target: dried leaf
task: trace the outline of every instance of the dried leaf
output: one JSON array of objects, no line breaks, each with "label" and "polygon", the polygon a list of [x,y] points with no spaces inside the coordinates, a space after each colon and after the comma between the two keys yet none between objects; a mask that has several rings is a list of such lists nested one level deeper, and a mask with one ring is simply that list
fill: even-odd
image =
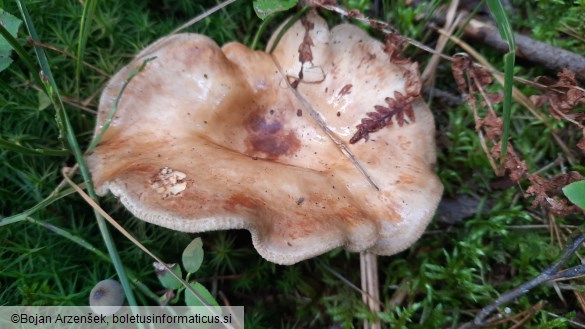
[{"label": "dried leaf", "polygon": [[482,101],[482,106],[487,106],[487,102],[488,100],[490,104],[493,105],[500,103],[503,99],[504,97],[503,93],[486,93],[485,95],[487,99],[487,100]]},{"label": "dried leaf", "polygon": [[349,141],[351,145],[362,139],[369,140],[369,134],[392,125],[394,119],[399,126],[415,121],[414,111],[412,107],[412,103],[416,98],[420,96],[422,84],[420,80],[417,63],[413,63],[409,59],[401,57],[400,54],[404,46],[405,41],[398,33],[391,33],[386,36],[386,42],[384,50],[388,55],[392,63],[399,66],[403,71],[403,76],[406,80],[404,88],[404,94],[397,91],[394,92],[394,98],[386,97],[385,101],[389,106],[375,105],[374,108],[377,111],[367,113],[367,118],[362,119],[360,124],[356,126],[358,130]]},{"label": "dried leaf", "polygon": [[[483,66],[475,65],[473,63],[467,54],[456,54],[452,63],[452,73],[460,91],[465,94],[472,94],[479,91],[477,84],[482,88],[492,83],[493,81],[492,75]],[[467,84],[466,73],[468,77],[470,85],[468,86]]]},{"label": "dried leaf", "polygon": [[[309,33],[314,27],[314,24],[305,17],[307,16],[302,16],[301,19],[302,24],[305,28],[305,33],[303,41],[299,47],[299,61],[303,64],[306,62],[312,62],[313,58],[311,47],[314,45]],[[302,75],[302,68],[300,73]]]},{"label": "dried leaf", "polygon": [[422,84],[419,73],[418,67],[418,63],[409,63],[404,65],[401,67],[405,70],[403,76],[406,80],[405,85],[405,91],[407,96],[414,98],[419,96],[421,92]]},{"label": "dried leaf", "polygon": [[359,130],[350,138],[350,143],[353,144],[362,139],[369,140],[369,134],[377,131],[381,129],[392,125],[394,117],[399,126],[402,126],[406,123],[410,123],[405,119],[407,119],[411,122],[415,122],[414,112],[412,106],[413,97],[406,96],[395,90],[394,94],[394,98],[386,97],[385,100],[388,106],[377,105],[374,107],[376,111],[367,113],[368,118],[362,119],[360,124],[356,126]]},{"label": "dried leaf", "polygon": [[[511,143],[508,144],[506,159],[505,159],[504,166],[506,173],[513,182],[517,182],[521,180],[523,176],[527,173],[527,166],[525,161],[521,160],[519,156],[516,152]],[[492,147],[490,154],[497,160],[499,160],[501,156],[501,140]]]},{"label": "dried leaf", "polygon": [[478,124],[479,126],[475,129],[481,129],[482,127],[485,132],[487,140],[491,141],[495,141],[501,138],[503,131],[503,123],[502,119],[497,116],[494,111],[488,111],[487,115],[483,119],[479,119]]},{"label": "dried leaf", "polygon": [[559,79],[556,83],[551,83],[550,79],[546,79],[539,77],[538,81],[548,85],[548,89],[545,95],[533,97],[536,101],[537,106],[542,106],[546,101],[550,106],[550,113],[557,118],[562,118],[562,115],[571,115],[574,108],[580,104],[585,103],[585,90],[580,88],[573,72],[565,68],[563,71],[557,74]]},{"label": "dried leaf", "polygon": [[547,210],[556,215],[563,216],[582,212],[578,206],[569,204],[567,200],[563,196],[562,188],[567,185],[573,182],[583,180],[585,179],[585,177],[577,172],[573,171],[568,173],[558,175],[548,180],[535,174],[529,174],[528,178],[531,184],[526,191],[526,196],[533,196],[534,200],[531,207],[541,206],[540,207]]},{"label": "dried leaf", "polygon": [[470,59],[466,56],[456,55],[452,57],[454,58],[451,66],[454,79],[459,89],[463,94],[467,94],[467,83],[465,77],[465,71],[470,65]]},{"label": "dried leaf", "polygon": [[397,33],[391,33],[386,35],[386,41],[385,45],[383,49],[385,53],[387,53],[389,57],[391,62],[398,65],[406,64],[410,63],[409,59],[403,57],[399,54],[404,50],[405,40]]}]

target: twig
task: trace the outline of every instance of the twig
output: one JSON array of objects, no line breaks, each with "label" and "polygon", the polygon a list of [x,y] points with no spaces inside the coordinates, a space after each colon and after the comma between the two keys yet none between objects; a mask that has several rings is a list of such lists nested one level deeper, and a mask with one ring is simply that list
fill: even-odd
[{"label": "twig", "polygon": [[585,275],[585,265],[580,265],[564,270],[560,271],[560,269],[582,245],[585,240],[585,235],[579,235],[568,245],[558,261],[546,269],[535,278],[510,291],[503,293],[491,304],[485,307],[480,311],[472,322],[464,324],[460,329],[466,329],[484,327],[489,324],[486,321],[487,317],[495,311],[501,306],[521,296],[526,294],[532,289],[545,282],[556,280],[566,280],[571,279]]},{"label": "twig", "polygon": [[361,289],[349,280],[336,271],[334,270],[329,266],[322,262],[317,259],[317,264],[319,265],[341,281],[348,286],[357,292],[363,295],[367,295],[373,301],[378,303],[379,307],[384,307],[384,305],[380,303],[379,299],[374,299],[373,296],[370,296],[369,293]]},{"label": "twig", "polygon": [[550,312],[546,312],[546,314],[555,318],[560,318],[562,319],[573,326],[577,328],[585,328],[585,325],[583,324],[572,320],[558,315]]},{"label": "twig", "polygon": [[[67,57],[71,58],[76,60],[77,58],[75,55],[65,50],[59,48],[52,45],[33,40],[34,39],[30,38],[26,41],[32,46],[39,46],[43,48],[51,50],[64,55]],[[82,63],[86,66],[92,69],[99,74],[107,78],[111,77],[108,73],[102,70],[95,66],[84,61]]]},{"label": "twig", "polygon": [[[516,55],[542,66],[555,71],[562,71],[565,67],[576,73],[577,79],[585,80],[585,57],[567,50],[558,48],[540,41],[535,40],[527,36],[515,33],[514,35],[516,46]],[[485,22],[472,17],[464,27],[464,36],[481,42],[499,51],[504,52],[508,52],[508,45],[502,39],[497,27],[490,22]],[[436,10],[431,19],[438,24],[443,24],[446,19],[445,15]]]},{"label": "twig", "polygon": [[[87,112],[92,114],[96,114],[98,112],[84,105],[78,100],[67,96],[61,95],[63,102],[71,106]],[[34,84],[30,85],[32,89],[42,92],[44,89]]]},{"label": "twig", "polygon": [[[423,83],[423,87],[429,87],[434,85],[435,76],[436,70],[440,61],[440,57],[434,53],[421,75],[421,80]],[[449,34],[452,34],[459,23],[462,16],[457,14],[456,10],[459,4],[459,0],[452,0],[447,11],[444,29],[448,31]],[[436,45],[435,49],[437,53],[442,53],[446,45],[448,40],[448,36],[444,35],[440,35]]]},{"label": "twig", "polygon": [[[564,49],[558,48],[545,43],[520,34],[515,33],[515,38],[517,50],[516,55],[555,71],[562,71],[564,68],[568,68],[575,73],[578,79],[585,80],[585,58],[582,56]],[[505,52],[509,51],[507,45],[501,38],[498,29],[490,23],[483,22],[473,19],[466,27],[464,31],[465,35],[471,38],[478,40],[499,51]]]}]

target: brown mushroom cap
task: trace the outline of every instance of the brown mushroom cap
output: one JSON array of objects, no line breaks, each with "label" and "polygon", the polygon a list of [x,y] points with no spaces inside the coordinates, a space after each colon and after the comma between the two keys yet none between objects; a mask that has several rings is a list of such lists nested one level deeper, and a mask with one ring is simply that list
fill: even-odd
[{"label": "brown mushroom cap", "polygon": [[[319,114],[335,138],[343,141],[379,189],[373,185],[321,127],[289,87],[271,56],[265,52],[253,51],[238,43],[229,43],[220,49],[210,38],[195,34],[180,34],[166,37],[152,44],[112,78],[101,97],[96,130],[98,134],[131,70],[140,66],[145,59],[156,56],[130,83],[120,98],[117,113],[98,146],[88,160],[98,194],[103,195],[111,191],[137,218],[179,231],[196,232],[224,229],[248,229],[258,253],[271,262],[291,264],[323,253],[339,246],[351,251],[368,251],[388,256],[405,249],[418,239],[432,217],[442,193],[442,185],[433,172],[435,157],[433,116],[422,100],[414,101],[415,122],[400,127],[396,125],[371,134],[369,141],[349,145],[348,141],[363,117],[396,91],[404,91],[404,70],[390,62],[380,43],[355,26],[344,24],[329,30],[324,20],[312,13],[306,18],[315,25],[309,32],[313,42],[311,63],[304,63],[305,80],[298,84],[297,91]],[[284,34],[273,54],[286,75],[297,77],[301,68],[298,50],[306,31],[300,21]]]}]

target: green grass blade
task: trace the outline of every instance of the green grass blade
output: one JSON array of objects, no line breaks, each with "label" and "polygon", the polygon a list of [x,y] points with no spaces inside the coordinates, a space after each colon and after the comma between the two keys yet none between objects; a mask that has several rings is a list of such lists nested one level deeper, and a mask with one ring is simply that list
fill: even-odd
[{"label": "green grass blade", "polygon": [[80,31],[78,39],[78,44],[76,57],[75,78],[75,89],[77,96],[79,93],[79,88],[80,82],[81,72],[83,61],[83,57],[93,17],[97,4],[97,0],[86,0],[84,6],[81,18],[80,25]]},{"label": "green grass blade", "polygon": [[135,76],[139,73],[143,71],[147,63],[157,58],[155,57],[151,57],[144,60],[139,68],[133,68],[131,69],[127,79],[124,82],[118,94],[106,119],[102,125],[100,131],[91,143],[87,149],[87,152],[89,152],[95,148],[99,143],[104,134],[110,126],[111,122],[117,111],[120,98],[128,85]]},{"label": "green grass blade", "polygon": [[514,33],[503,6],[500,0],[487,0],[488,5],[495,18],[498,29],[503,40],[506,41],[509,47],[509,51],[504,56],[504,88],[503,111],[503,137],[502,135],[501,163],[504,163],[507,154],[508,138],[510,134],[511,118],[511,108],[515,58],[515,53],[516,51]]},{"label": "green grass blade", "polygon": [[[73,234],[66,230],[51,224],[49,224],[43,221],[35,219],[31,217],[26,217],[26,220],[30,222],[45,228],[50,231],[73,242],[82,247],[95,254],[99,258],[104,261],[111,263],[111,259],[107,255],[90,243],[84,239],[78,236]],[[142,292],[153,301],[158,301],[159,297],[154,293],[146,286],[141,282],[138,279],[135,274],[128,270],[128,275],[133,284]]]},{"label": "green grass blade", "polygon": [[[62,140],[67,135],[64,120],[65,115],[63,103],[60,97],[56,83],[52,75],[46,56],[42,47],[38,46],[33,46],[37,57],[37,60],[42,69],[41,76],[42,76],[40,86],[44,88],[47,94],[55,107],[56,113],[56,121]],[[35,41],[40,41],[37,33],[27,9],[24,5],[21,0],[16,0],[23,17],[23,20],[31,38]]]},{"label": "green grass blade", "polygon": [[254,36],[252,43],[250,46],[250,49],[255,50],[256,50],[257,45],[261,36],[264,32],[268,25],[278,14],[279,13],[275,13],[271,15],[270,15],[263,20],[256,33]]},{"label": "green grass blade", "polygon": [[52,194],[47,197],[32,207],[21,213],[4,218],[0,219],[0,227],[18,222],[25,220],[29,216],[38,211],[46,207],[62,198],[75,193],[75,190],[71,188],[68,188],[56,194]]},{"label": "green grass blade", "polygon": [[[80,148],[70,122],[66,113],[54,78],[44,51],[41,47],[35,46],[35,50],[37,58],[47,81],[44,86],[56,110],[57,123],[62,135],[66,136],[68,145],[73,153],[86,186],[89,195],[97,204],[97,196],[94,190],[92,180],[82,152]],[[94,213],[105,244],[124,290],[127,299],[130,306],[136,306],[137,304],[126,273],[110,233],[103,217],[94,208]],[[38,35],[32,21],[27,9],[22,0],[17,0],[17,4],[21,12],[25,25],[29,32],[30,37],[35,41],[39,41]]]},{"label": "green grass blade", "polygon": [[16,152],[23,154],[31,155],[54,156],[66,156],[70,154],[67,150],[41,149],[37,148],[34,149],[26,147],[9,141],[0,137],[0,149],[4,149]]},{"label": "green grass blade", "polygon": [[99,258],[108,262],[110,261],[108,256],[104,253],[98,249],[82,238],[54,225],[33,218],[29,216],[25,218],[26,220],[37,225],[41,226],[58,235],[67,239],[88,250],[96,254]]},{"label": "green grass blade", "polygon": [[277,35],[273,44],[270,50],[269,49],[269,53],[272,53],[280,41],[285,32],[289,30],[295,22],[310,9],[308,6],[304,6],[304,7],[292,16],[283,27],[280,31],[278,35]]}]

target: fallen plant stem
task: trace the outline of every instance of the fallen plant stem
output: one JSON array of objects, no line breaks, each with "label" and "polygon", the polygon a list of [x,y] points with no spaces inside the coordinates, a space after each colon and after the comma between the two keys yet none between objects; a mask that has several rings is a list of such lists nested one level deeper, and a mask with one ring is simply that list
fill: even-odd
[{"label": "fallen plant stem", "polygon": [[190,20],[182,25],[178,28],[172,31],[169,35],[171,35],[175,34],[184,29],[185,29],[194,24],[216,12],[233,3],[238,0],[227,0],[207,10],[203,13]]},{"label": "fallen plant stem", "polygon": [[[421,75],[421,80],[423,84],[423,87],[429,87],[434,85],[436,70],[440,61],[440,57],[436,53],[443,53],[444,50],[447,44],[448,38],[446,35],[440,35],[435,48],[436,54],[433,54],[427,65],[423,71]],[[455,29],[459,25],[462,15],[456,15],[456,11],[459,4],[459,0],[455,0],[451,2],[447,11],[444,29],[448,31],[449,35],[453,34]]]},{"label": "fallen plant stem", "polygon": [[334,270],[329,266],[321,261],[317,260],[317,264],[319,265],[348,286],[363,296],[367,297],[372,301],[378,304],[379,307],[383,310],[385,306],[378,300],[380,299],[376,299],[367,292],[363,290],[358,287],[353,283],[336,271]]},{"label": "fallen plant stem", "polygon": [[[80,101],[73,98],[61,95],[63,102],[71,106],[94,115],[97,114],[97,111],[90,108],[80,102]],[[45,92],[43,88],[32,83],[31,88],[33,89],[41,92]]]},{"label": "fallen plant stem", "polygon": [[[33,40],[34,39],[29,39],[28,42],[31,46],[39,46],[43,48],[51,50],[64,55],[64,56],[77,60],[77,57],[73,54],[63,49],[61,49],[52,45]],[[110,76],[109,74],[95,66],[84,61],[83,60],[82,64],[90,68],[96,72],[97,73],[107,78],[111,77]]]},{"label": "fallen plant stem", "polygon": [[[531,38],[525,35],[514,33],[517,56],[554,71],[561,71],[565,68],[569,68],[571,71],[575,72],[580,80],[585,80],[585,58],[581,55]],[[497,27],[490,21],[484,21],[473,17],[473,15],[463,10],[459,12],[468,18],[459,22],[459,27],[463,28],[463,34],[465,38],[482,43],[500,52],[508,52],[509,48],[505,41],[502,39]],[[435,10],[430,17],[433,23],[439,25],[444,25],[447,18],[444,10]],[[561,31],[583,41],[585,39],[577,33],[571,33],[567,31]]]}]

